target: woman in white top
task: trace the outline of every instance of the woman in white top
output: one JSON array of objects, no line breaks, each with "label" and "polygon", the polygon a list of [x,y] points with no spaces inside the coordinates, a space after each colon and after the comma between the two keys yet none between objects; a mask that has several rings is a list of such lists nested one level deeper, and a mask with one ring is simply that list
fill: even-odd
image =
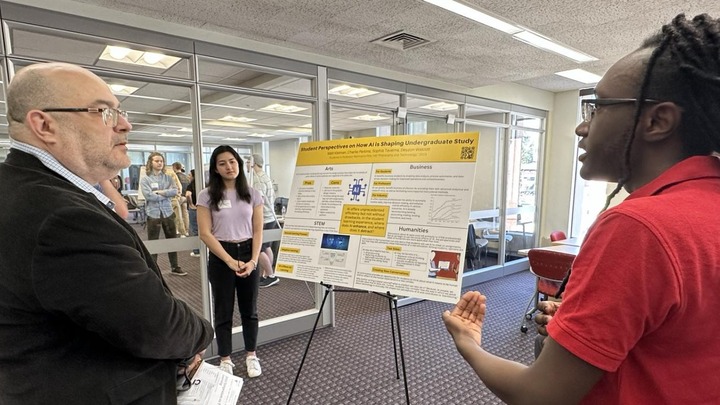
[{"label": "woman in white top", "polygon": [[233,375],[234,365],[230,359],[234,295],[237,295],[246,353],[246,364],[249,377],[257,377],[262,373],[256,353],[258,326],[257,303],[259,276],[256,268],[262,242],[263,222],[263,200],[261,194],[249,186],[243,171],[242,159],[232,147],[223,145],[216,148],[211,155],[208,185],[197,197],[197,220],[200,237],[210,250],[208,276],[214,298],[214,324],[221,363],[219,368]]}]

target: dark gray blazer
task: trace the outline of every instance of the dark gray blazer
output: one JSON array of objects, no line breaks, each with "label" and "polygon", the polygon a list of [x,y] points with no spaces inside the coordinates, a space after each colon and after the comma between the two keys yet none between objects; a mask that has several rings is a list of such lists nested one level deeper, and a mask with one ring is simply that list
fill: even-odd
[{"label": "dark gray blazer", "polygon": [[178,360],[190,357],[207,347],[213,337],[212,325],[191,310],[187,304],[173,297],[153,260],[134,230],[122,219],[101,204],[93,195],[86,193],[42,165],[38,158],[13,149],[0,169],[0,404],[93,404],[176,404],[175,377]]}]

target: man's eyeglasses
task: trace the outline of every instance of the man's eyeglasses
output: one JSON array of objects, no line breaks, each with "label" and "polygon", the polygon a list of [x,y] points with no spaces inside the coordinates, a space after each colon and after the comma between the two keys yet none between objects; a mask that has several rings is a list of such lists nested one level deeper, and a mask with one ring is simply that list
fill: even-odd
[{"label": "man's eyeglasses", "polygon": [[[581,112],[582,118],[585,123],[589,123],[592,119],[598,106],[603,105],[614,105],[631,103],[635,103],[639,101],[637,98],[596,98],[594,99],[585,99],[581,100]],[[646,99],[641,102],[656,103],[660,103],[660,101],[651,99]]]},{"label": "man's eyeglasses", "polygon": [[80,112],[101,113],[102,115],[103,123],[107,126],[116,127],[120,116],[127,120],[128,119],[128,115],[127,111],[119,109],[113,108],[47,108],[40,111],[45,112]]}]

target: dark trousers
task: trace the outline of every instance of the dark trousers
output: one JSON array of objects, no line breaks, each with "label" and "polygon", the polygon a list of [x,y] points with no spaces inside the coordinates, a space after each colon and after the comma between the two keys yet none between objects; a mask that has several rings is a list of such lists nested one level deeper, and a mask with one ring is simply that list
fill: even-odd
[{"label": "dark trousers", "polygon": [[[175,238],[177,237],[176,227],[174,220],[175,216],[173,214],[168,217],[158,218],[147,217],[147,232],[149,240],[155,240],[159,238],[160,230],[162,228],[166,239]],[[168,256],[171,268],[171,269],[175,269],[179,267],[178,264],[177,252],[168,252]],[[152,254],[153,259],[157,264],[157,254]]]},{"label": "dark trousers", "polygon": [[[192,236],[198,236],[197,213],[197,209],[189,208],[188,207],[189,227],[189,235]],[[193,253],[199,254],[199,249],[193,249]]]},{"label": "dark trousers", "polygon": [[[235,273],[219,258],[210,252],[208,267],[208,277],[211,284],[211,289],[214,299],[214,324],[220,356],[229,356],[232,351],[232,322],[234,307],[234,295],[237,295],[238,307],[240,313],[245,347],[246,351],[252,352],[256,350],[259,319],[257,313],[257,304],[259,276],[259,271],[255,270],[246,278],[237,277]],[[226,252],[236,259],[246,262],[252,258],[252,239],[240,243],[220,242]]]}]

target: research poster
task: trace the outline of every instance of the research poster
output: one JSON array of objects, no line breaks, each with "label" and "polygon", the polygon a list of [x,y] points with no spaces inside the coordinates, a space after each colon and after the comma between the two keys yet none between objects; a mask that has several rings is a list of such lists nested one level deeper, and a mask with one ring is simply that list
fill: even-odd
[{"label": "research poster", "polygon": [[300,145],[275,271],[282,277],[346,287],[452,303],[456,302],[460,295],[479,137],[479,133],[454,133],[450,134],[415,135],[349,139],[304,143]]}]

